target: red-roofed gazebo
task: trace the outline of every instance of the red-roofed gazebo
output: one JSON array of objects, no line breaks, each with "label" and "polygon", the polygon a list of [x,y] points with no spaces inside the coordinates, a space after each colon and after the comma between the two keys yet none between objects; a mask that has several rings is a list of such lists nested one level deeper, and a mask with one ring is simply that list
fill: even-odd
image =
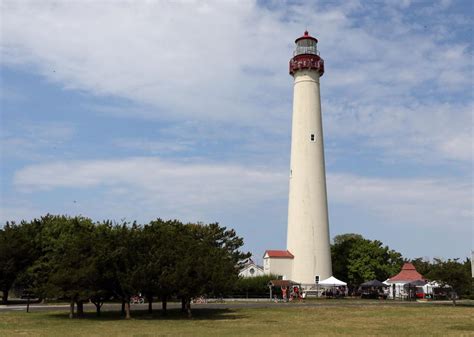
[{"label": "red-roofed gazebo", "polygon": [[399,273],[391,277],[383,283],[389,285],[389,298],[410,298],[411,296],[410,292],[405,289],[404,285],[416,281],[425,281],[424,277],[416,270],[415,266],[411,263],[405,263]]},{"label": "red-roofed gazebo", "polygon": [[395,283],[397,282],[404,281],[408,282],[420,280],[425,280],[423,276],[418,272],[417,271],[415,267],[412,263],[405,263],[402,268],[400,272],[396,275],[388,279],[387,282]]}]

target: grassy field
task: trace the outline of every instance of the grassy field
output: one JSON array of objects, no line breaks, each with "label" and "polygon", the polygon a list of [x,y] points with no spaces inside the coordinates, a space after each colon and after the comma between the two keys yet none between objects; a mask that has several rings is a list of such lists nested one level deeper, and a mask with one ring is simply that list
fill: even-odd
[{"label": "grassy field", "polygon": [[134,312],[134,318],[128,321],[120,319],[117,312],[104,312],[102,318],[96,318],[93,313],[88,313],[85,319],[68,320],[66,311],[33,312],[28,314],[24,312],[8,312],[0,313],[0,336],[45,336],[49,337],[64,336],[133,336],[140,337],[165,336],[338,336],[474,336],[474,307],[461,307],[426,305],[392,305],[388,304],[351,306],[338,305],[305,307],[281,305],[265,308],[213,309],[211,304],[208,309],[195,310],[193,319],[187,319],[177,310],[172,310],[165,319],[158,314],[149,315],[144,312]]}]

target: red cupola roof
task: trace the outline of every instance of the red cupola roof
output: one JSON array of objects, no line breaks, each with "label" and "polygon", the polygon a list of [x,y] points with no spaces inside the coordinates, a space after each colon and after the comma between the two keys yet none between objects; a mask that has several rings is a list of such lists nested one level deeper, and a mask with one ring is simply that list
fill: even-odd
[{"label": "red cupola roof", "polygon": [[396,275],[388,279],[390,280],[387,280],[392,282],[396,281],[409,281],[424,280],[424,278],[421,274],[417,272],[415,266],[411,263],[405,263],[403,266],[401,272]]},{"label": "red cupola roof", "polygon": [[317,44],[318,40],[316,38],[311,36],[307,30],[304,33],[304,35],[296,39],[295,42],[296,43],[301,40],[305,39],[309,39],[315,41]]}]

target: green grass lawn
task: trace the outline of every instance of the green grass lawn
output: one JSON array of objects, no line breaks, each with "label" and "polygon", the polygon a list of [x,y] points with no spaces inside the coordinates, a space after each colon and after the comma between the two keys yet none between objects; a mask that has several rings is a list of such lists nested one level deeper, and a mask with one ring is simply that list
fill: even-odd
[{"label": "green grass lawn", "polygon": [[177,310],[171,310],[166,318],[161,317],[158,312],[152,315],[142,312],[134,312],[131,320],[120,319],[118,312],[104,312],[101,318],[95,317],[94,313],[88,313],[84,319],[67,319],[67,311],[32,312],[28,314],[24,312],[0,312],[0,336],[45,336],[49,337],[62,336],[134,336],[138,337],[153,336],[315,336],[341,335],[349,336],[474,336],[474,307],[458,307],[421,304],[417,305],[392,305],[388,304],[349,306],[340,305],[305,307],[281,304],[268,308],[214,309],[209,304],[209,309],[193,310],[194,319],[187,319]]}]

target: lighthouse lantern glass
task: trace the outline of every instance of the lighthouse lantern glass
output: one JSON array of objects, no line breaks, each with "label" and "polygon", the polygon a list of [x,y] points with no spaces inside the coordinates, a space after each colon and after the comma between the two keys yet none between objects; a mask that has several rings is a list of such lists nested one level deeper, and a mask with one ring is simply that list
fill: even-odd
[{"label": "lighthouse lantern glass", "polygon": [[295,57],[296,55],[305,54],[312,54],[317,55],[317,47],[316,43],[317,42],[312,39],[300,39],[296,44],[296,49],[294,53]]}]

